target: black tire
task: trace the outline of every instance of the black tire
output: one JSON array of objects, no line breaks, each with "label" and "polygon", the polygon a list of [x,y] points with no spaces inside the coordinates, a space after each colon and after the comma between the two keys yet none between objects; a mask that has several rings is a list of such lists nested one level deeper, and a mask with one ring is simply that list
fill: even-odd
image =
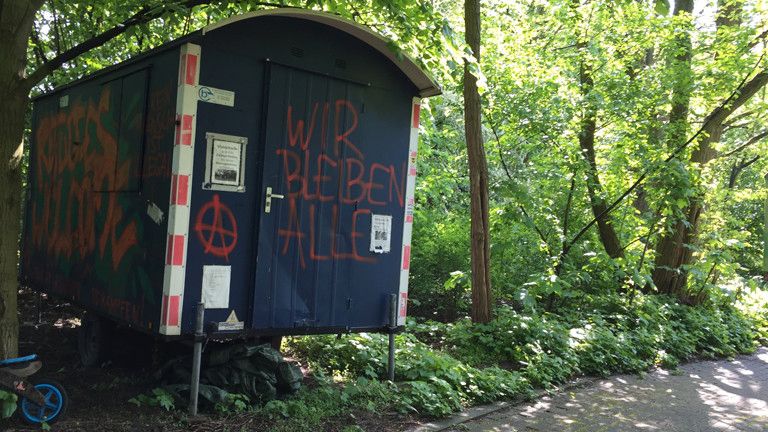
[{"label": "black tire", "polygon": [[112,327],[112,323],[95,315],[86,314],[83,319],[78,334],[78,350],[81,362],[86,367],[93,367],[101,365],[106,358],[108,353],[111,340]]},{"label": "black tire", "polygon": [[43,408],[25,398],[19,399],[17,413],[26,423],[34,425],[39,425],[43,423],[52,424],[65,417],[68,408],[69,398],[65,388],[57,381],[44,378],[35,381],[35,386],[51,404]]}]

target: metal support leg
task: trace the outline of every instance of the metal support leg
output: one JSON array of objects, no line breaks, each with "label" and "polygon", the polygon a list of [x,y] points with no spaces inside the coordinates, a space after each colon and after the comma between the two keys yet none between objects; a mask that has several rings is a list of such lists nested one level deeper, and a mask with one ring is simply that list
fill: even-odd
[{"label": "metal support leg", "polygon": [[36,293],[36,299],[37,319],[37,323],[35,324],[39,325],[42,324],[42,293],[38,291]]},{"label": "metal support leg", "polygon": [[392,294],[390,300],[389,332],[389,346],[388,369],[388,379],[393,382],[395,378],[395,332],[397,325],[397,295]]},{"label": "metal support leg", "polygon": [[198,397],[200,377],[201,363],[202,348],[205,337],[203,330],[205,305],[202,303],[198,303],[196,321],[196,325],[194,346],[192,372],[190,390],[189,413],[192,416],[196,416],[198,409]]}]

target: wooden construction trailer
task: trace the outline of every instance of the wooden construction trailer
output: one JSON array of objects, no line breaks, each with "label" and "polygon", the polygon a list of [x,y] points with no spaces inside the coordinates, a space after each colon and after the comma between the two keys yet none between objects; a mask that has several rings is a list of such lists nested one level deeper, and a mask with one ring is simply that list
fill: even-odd
[{"label": "wooden construction trailer", "polygon": [[194,334],[196,304],[204,301],[206,331],[213,336],[277,335],[387,329],[391,295],[397,295],[398,326],[405,323],[416,170],[420,99],[440,93],[436,84],[411,60],[392,53],[386,40],[364,27],[332,15],[295,9],[279,9],[234,17],[212,25],[125,62],[62,87],[34,99],[28,196],[22,242],[21,281],[36,290],[71,299],[89,312],[168,339]]}]

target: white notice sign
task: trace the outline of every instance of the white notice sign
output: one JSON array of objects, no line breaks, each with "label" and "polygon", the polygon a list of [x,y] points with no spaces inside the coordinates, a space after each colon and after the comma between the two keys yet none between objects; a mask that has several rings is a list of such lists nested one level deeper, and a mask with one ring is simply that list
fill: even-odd
[{"label": "white notice sign", "polygon": [[203,266],[202,297],[202,301],[205,305],[205,309],[217,309],[229,307],[229,300],[231,273],[231,266]]},{"label": "white notice sign", "polygon": [[203,102],[211,103],[233,107],[234,105],[235,93],[231,91],[205,86],[198,86],[198,99]]},{"label": "white notice sign", "polygon": [[242,144],[238,142],[226,141],[214,138],[211,163],[211,182],[217,184],[233,186],[239,186],[240,182],[241,170]]},{"label": "white notice sign", "polygon": [[382,215],[372,214],[370,251],[376,253],[390,253],[392,217],[389,215]]}]

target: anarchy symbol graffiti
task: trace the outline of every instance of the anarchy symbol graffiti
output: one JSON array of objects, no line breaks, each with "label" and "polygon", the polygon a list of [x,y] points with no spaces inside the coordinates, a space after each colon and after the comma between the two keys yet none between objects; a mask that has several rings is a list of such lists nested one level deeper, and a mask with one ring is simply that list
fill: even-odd
[{"label": "anarchy symbol graffiti", "polygon": [[202,244],[205,252],[228,260],[228,256],[234,249],[237,243],[238,236],[237,231],[237,222],[232,212],[225,204],[221,202],[218,194],[214,194],[212,200],[202,206],[197,215],[195,226],[194,228],[197,234],[199,240]]}]

